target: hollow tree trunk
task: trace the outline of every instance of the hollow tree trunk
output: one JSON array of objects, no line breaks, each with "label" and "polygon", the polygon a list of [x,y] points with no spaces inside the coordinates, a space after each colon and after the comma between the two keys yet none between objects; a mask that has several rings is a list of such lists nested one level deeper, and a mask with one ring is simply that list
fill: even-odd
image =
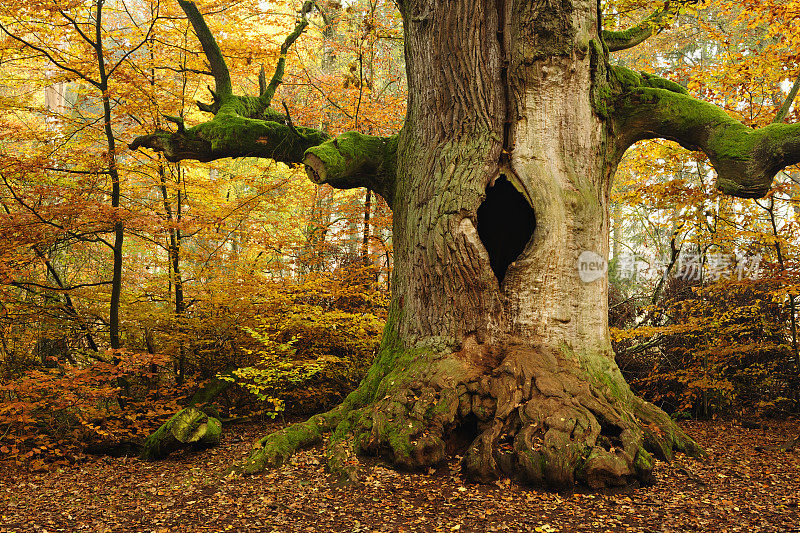
[{"label": "hollow tree trunk", "polygon": [[398,465],[415,469],[433,464],[458,451],[458,439],[466,437],[464,468],[477,480],[506,475],[531,483],[567,486],[580,479],[595,488],[651,479],[652,453],[668,459],[674,450],[700,452],[660,409],[633,396],[614,361],[607,324],[607,279],[602,269],[595,280],[584,263],[586,281],[580,280],[578,259],[584,251],[608,258],[609,184],[622,150],[611,143],[608,124],[598,115],[592,100],[598,54],[589,41],[599,39],[596,0],[523,1],[463,0],[436,2],[406,0],[402,5],[409,90],[408,116],[397,141],[396,182],[384,195],[393,207],[395,259],[391,310],[380,353],[360,388],[338,409],[262,440],[262,446],[241,468],[247,473],[282,462],[295,446],[318,439],[322,432],[336,428],[328,450],[331,467],[353,475],[351,457],[358,452],[384,455]]}]

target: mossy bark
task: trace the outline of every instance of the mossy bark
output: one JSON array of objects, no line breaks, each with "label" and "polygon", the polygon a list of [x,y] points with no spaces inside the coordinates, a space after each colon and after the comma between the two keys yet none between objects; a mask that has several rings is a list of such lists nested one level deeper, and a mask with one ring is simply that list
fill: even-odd
[{"label": "mossy bark", "polygon": [[[200,446],[210,446],[215,445],[220,441],[222,428],[218,413],[210,404],[219,395],[226,391],[233,383],[230,372],[226,372],[205,382],[192,396],[186,403],[185,407],[163,424],[145,440],[140,452],[140,457],[146,460],[152,460],[163,459],[172,452],[181,448],[186,444],[190,444],[179,439],[172,433],[176,425],[192,425],[196,421],[198,425],[206,424],[203,429],[208,435],[204,433],[202,437],[203,442]],[[204,415],[213,420],[209,424]]]},{"label": "mossy bark", "polygon": [[387,138],[361,134],[357,132],[347,132],[339,136],[306,150],[303,159],[309,178],[316,183],[327,183],[339,188],[352,188],[366,186],[383,196],[389,205],[393,205],[396,170],[396,162],[398,138],[394,136]]},{"label": "mossy bark", "polygon": [[777,172],[787,166],[800,162],[800,124],[774,124],[755,129],[743,125],[718,107],[690,97],[683,88],[673,82],[652,76],[642,75],[620,67],[612,67],[610,83],[613,89],[610,103],[613,107],[612,129],[618,134],[614,139],[619,158],[629,146],[642,139],[655,138],[671,139],[692,150],[703,151],[709,158],[717,174],[716,185],[723,193],[744,198],[760,198],[768,193]]},{"label": "mossy bark", "polygon": [[298,448],[321,442],[326,432],[331,434],[326,450],[329,468],[346,480],[357,480],[358,454],[381,456],[402,469],[420,469],[436,465],[455,453],[463,456],[463,470],[474,480],[486,482],[505,476],[527,484],[563,489],[581,482],[594,489],[651,483],[654,457],[670,461],[676,451],[699,456],[703,451],[660,409],[634,396],[616,369],[603,356],[599,356],[606,368],[580,366],[579,361],[594,359],[562,350],[554,352],[521,344],[503,346],[490,357],[502,359],[495,369],[482,372],[464,362],[464,355],[488,349],[469,339],[458,353],[439,352],[431,348],[404,348],[395,329],[396,319],[387,324],[386,339],[368,376],[343,404],[332,411],[264,437],[249,458],[235,469],[248,474],[283,464]]}]

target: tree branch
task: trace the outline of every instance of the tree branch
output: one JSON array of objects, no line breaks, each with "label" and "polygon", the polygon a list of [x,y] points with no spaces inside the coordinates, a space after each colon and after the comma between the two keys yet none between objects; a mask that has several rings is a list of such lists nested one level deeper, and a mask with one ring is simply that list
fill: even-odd
[{"label": "tree branch", "polygon": [[[8,181],[4,174],[0,173],[0,178],[6,186],[15,201],[34,216],[38,220],[43,224],[54,227],[61,231],[66,235],[78,241],[99,242],[104,244],[109,247],[113,247],[109,242],[101,237],[95,232],[81,234],[70,230],[57,222],[45,219],[33,206],[28,205],[17,193]],[[91,235],[91,238],[87,238],[86,235]]]},{"label": "tree branch", "polygon": [[737,121],[720,108],[689,96],[684,88],[673,82],[652,76],[637,73],[621,67],[610,67],[615,87],[612,116],[615,129],[619,132],[620,154],[632,144],[642,139],[663,138],[675,141],[687,149],[702,151],[708,156],[717,173],[717,188],[726,194],[744,198],[759,198],[769,193],[774,175],[784,167],[800,162],[800,125],[773,124],[757,129],[750,128]]},{"label": "tree branch", "polygon": [[93,49],[97,50],[98,46],[96,42],[91,39],[81,28],[77,20],[71,17],[63,10],[58,10],[58,13],[64,18],[71,23],[81,38],[90,45]]},{"label": "tree branch", "polygon": [[307,15],[315,4],[315,0],[307,0],[303,5],[300,12],[301,19],[296,25],[295,29],[286,38],[280,49],[280,54],[272,79],[266,87],[263,87],[261,78],[260,85],[263,89],[260,94],[260,98],[265,108],[269,106],[277,88],[282,82],[284,76],[286,57],[289,49],[296,40],[303,32],[308,25]]},{"label": "tree branch", "polygon": [[137,137],[128,147],[133,150],[144,147],[163,152],[166,159],[171,162],[191,159],[206,162],[227,157],[263,157],[286,163],[301,163],[306,150],[329,139],[329,135],[321,131],[309,128],[297,127],[300,136],[294,134],[289,126],[272,121],[252,119],[233,114],[227,115],[219,114],[212,120],[176,133],[160,130],[152,134]]},{"label": "tree branch", "polygon": [[66,169],[55,167],[40,167],[44,170],[47,170],[59,172],[72,174],[95,175],[105,175],[109,173],[107,170],[84,170]]},{"label": "tree branch", "polygon": [[57,68],[66,72],[69,72],[75,75],[79,78],[96,87],[100,87],[100,82],[90,77],[86,74],[73,68],[67,66],[62,60],[58,59],[48,51],[41,47],[37,46],[18,36],[13,34],[7,29],[5,25],[0,24],[0,30],[1,30],[12,39],[29,48],[43,55]]},{"label": "tree branch", "polygon": [[178,73],[192,73],[196,74],[214,76],[210,71],[190,68],[178,68],[167,66],[156,66],[152,69],[159,70],[166,70]]},{"label": "tree branch", "polygon": [[674,16],[678,14],[681,8],[688,4],[693,4],[698,2],[698,0],[667,0],[664,4],[662,8],[654,12],[638,25],[623,31],[615,31],[603,30],[602,37],[610,52],[624,50],[635,46],[643,42],[653,35],[658,33],[666,27],[674,20]]},{"label": "tree branch", "polygon": [[336,188],[344,189],[358,187],[367,187],[380,194],[391,207],[394,196],[394,181],[396,173],[396,156],[398,137],[378,137],[352,132],[347,132],[329,141],[307,150],[303,162],[306,166],[306,171],[309,178],[316,183],[326,183]]},{"label": "tree branch", "polygon": [[784,102],[775,117],[772,123],[782,123],[787,115],[795,99],[800,88],[800,75],[798,75]]},{"label": "tree branch", "polygon": [[194,26],[210,64],[217,84],[217,90],[212,92],[214,104],[201,104],[201,109],[214,113],[213,120],[186,129],[181,119],[174,117],[166,118],[178,125],[178,131],[174,133],[163,130],[136,138],[129,146],[133,150],[143,147],[162,152],[167,160],[173,162],[188,159],[207,161],[228,157],[263,157],[286,163],[304,163],[309,177],[317,183],[326,183],[336,188],[367,187],[382,195],[390,205],[394,195],[395,163],[397,136],[382,138],[350,132],[333,139],[328,133],[314,129],[294,126],[288,117],[269,107],[275,92],[283,77],[287,51],[308,25],[306,16],[315,3],[310,0],[305,2],[300,13],[301,19],[281,47],[281,55],[269,85],[264,74],[259,75],[259,84],[262,91],[258,98],[230,94],[230,78],[219,48],[194,3],[186,0],[178,0]]},{"label": "tree branch", "polygon": [[17,281],[12,281],[11,284],[18,287],[22,288],[22,286],[29,286],[55,292],[68,292],[80,288],[103,286],[113,284],[109,281],[90,283],[84,283],[68,286],[60,286],[56,287],[33,282]]},{"label": "tree branch", "polygon": [[178,0],[179,5],[187,16],[194,29],[205,55],[208,60],[211,71],[215,80],[216,95],[223,101],[227,97],[232,95],[232,86],[229,71],[221,51],[214,37],[194,2],[185,0]]},{"label": "tree branch", "polygon": [[108,72],[107,77],[111,77],[120,65],[129,57],[145,44],[147,43],[159,18],[158,15],[158,11],[160,8],[160,2],[157,2],[155,8],[155,14],[152,19],[147,31],[140,43],[133,47],[123,54],[123,55]]}]

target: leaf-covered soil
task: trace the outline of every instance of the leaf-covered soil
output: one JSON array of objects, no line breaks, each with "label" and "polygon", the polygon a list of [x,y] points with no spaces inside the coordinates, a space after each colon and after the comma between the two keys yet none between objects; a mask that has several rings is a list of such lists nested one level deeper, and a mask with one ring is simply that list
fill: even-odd
[{"label": "leaf-covered soil", "polygon": [[691,422],[683,423],[684,429],[710,452],[708,458],[700,460],[680,456],[671,464],[657,463],[657,485],[611,495],[592,494],[587,492],[556,493],[533,490],[503,482],[487,485],[470,484],[461,478],[456,461],[424,473],[398,472],[376,461],[363,465],[362,482],[356,486],[339,486],[325,471],[321,447],[299,453],[282,469],[251,477],[225,478],[219,474],[236,459],[243,457],[257,437],[281,424],[251,424],[226,427],[221,446],[206,451],[182,453],[156,464],[129,458],[79,458],[75,464],[32,473],[10,463],[0,464],[0,532],[108,531],[169,532],[222,531],[308,532],[523,531],[551,532],[590,531],[680,532],[693,531],[800,531],[800,450],[783,452],[770,449],[799,434],[800,423],[765,421],[761,428],[747,429],[735,422]]}]

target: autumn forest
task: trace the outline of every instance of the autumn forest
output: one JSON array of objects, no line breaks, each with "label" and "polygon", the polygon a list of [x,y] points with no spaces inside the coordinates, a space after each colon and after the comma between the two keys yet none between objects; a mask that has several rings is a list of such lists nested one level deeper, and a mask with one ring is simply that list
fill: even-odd
[{"label": "autumn forest", "polygon": [[[295,0],[13,0],[0,9],[0,531],[790,531],[800,513],[800,178],[800,134],[800,2],[796,0],[565,0],[561,1]],[[770,151],[769,182],[728,172],[750,141],[714,141],[718,124],[747,137],[776,131],[775,140],[754,150],[753,161]],[[644,108],[657,99],[668,112],[708,122],[683,128],[668,117],[655,126],[625,106]],[[713,104],[728,118],[676,106],[671,95]]]}]

